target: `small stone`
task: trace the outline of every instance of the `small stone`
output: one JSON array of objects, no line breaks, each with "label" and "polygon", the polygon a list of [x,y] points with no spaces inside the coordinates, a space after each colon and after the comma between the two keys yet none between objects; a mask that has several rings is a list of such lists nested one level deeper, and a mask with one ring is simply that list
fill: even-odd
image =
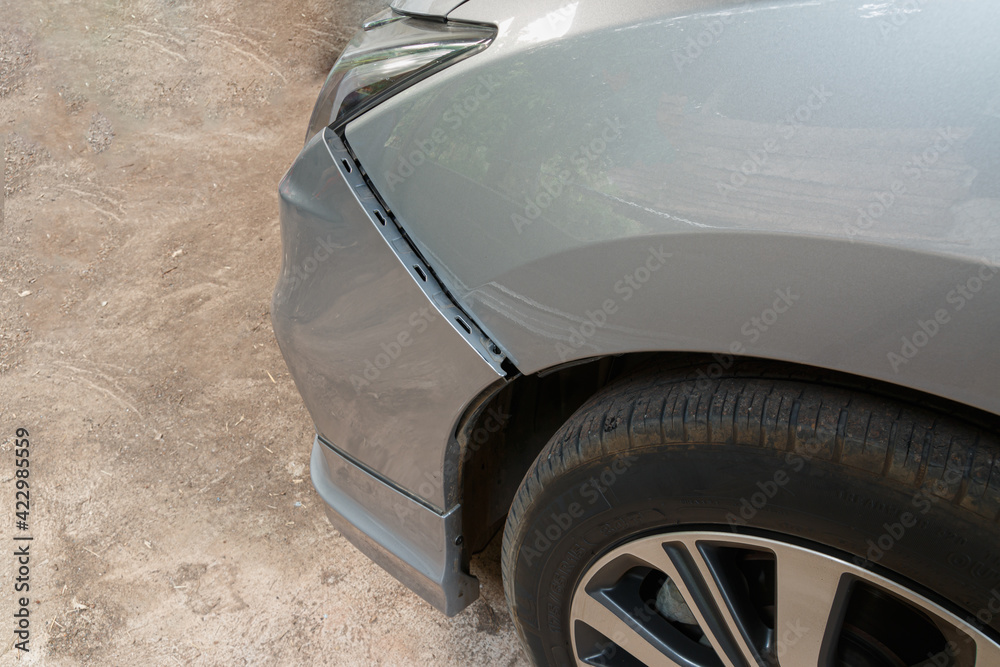
[{"label": "small stone", "polygon": [[109,119],[101,113],[98,112],[93,114],[90,126],[87,135],[87,141],[93,151],[99,154],[111,146],[115,134]]}]

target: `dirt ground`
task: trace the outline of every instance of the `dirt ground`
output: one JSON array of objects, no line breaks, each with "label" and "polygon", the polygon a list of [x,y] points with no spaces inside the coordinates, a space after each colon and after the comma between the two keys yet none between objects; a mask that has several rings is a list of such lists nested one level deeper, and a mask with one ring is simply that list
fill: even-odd
[{"label": "dirt ground", "polygon": [[[4,143],[4,216],[0,231],[0,516],[0,664],[63,665],[524,665],[502,596],[496,542],[473,566],[483,584],[483,597],[455,619],[446,619],[366,559],[329,525],[307,475],[312,427],[276,346],[268,317],[271,292],[280,264],[276,184],[300,148],[311,107],[326,72],[361,20],[381,7],[382,2],[185,0],[0,0],[0,138]],[[31,535],[30,653],[14,649],[14,535]],[[18,427],[31,433],[29,530],[15,528],[14,434]]]}]

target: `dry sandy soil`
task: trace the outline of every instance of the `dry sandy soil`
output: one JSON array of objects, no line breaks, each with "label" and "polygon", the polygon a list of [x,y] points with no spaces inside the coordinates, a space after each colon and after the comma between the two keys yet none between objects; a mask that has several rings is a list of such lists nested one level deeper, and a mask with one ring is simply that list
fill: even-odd
[{"label": "dry sandy soil", "polygon": [[[379,8],[379,2],[186,0],[0,0],[0,134],[4,147],[4,215],[0,231],[0,534],[0,664],[92,665],[523,665],[503,598],[495,545],[473,564],[484,585],[483,597],[456,619],[446,619],[370,562],[329,525],[307,476],[312,427],[273,339],[269,317],[270,293],[280,265],[276,184],[301,146],[312,103],[327,69],[362,19]],[[30,653],[13,649],[14,534],[32,534]],[[19,427],[28,429],[32,445],[30,529],[15,529],[13,436]]]}]

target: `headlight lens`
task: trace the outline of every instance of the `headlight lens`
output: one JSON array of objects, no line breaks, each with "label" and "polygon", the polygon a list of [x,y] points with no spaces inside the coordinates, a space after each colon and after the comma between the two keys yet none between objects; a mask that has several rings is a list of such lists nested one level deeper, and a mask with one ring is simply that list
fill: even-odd
[{"label": "headlight lens", "polygon": [[397,14],[386,10],[368,19],[361,31],[353,38],[328,75],[312,115],[306,137],[307,142],[314,134],[331,124],[335,130],[392,94],[430,74],[486,48],[495,36],[495,29],[487,26],[428,20]]}]

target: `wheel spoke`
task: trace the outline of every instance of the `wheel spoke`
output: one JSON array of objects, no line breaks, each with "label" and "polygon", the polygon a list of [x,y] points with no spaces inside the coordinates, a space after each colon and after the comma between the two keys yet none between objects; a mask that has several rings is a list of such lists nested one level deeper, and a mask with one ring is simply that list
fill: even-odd
[{"label": "wheel spoke", "polygon": [[776,616],[775,627],[778,661],[782,666],[819,665],[824,658],[824,642],[832,619],[835,623],[839,618],[844,596],[838,596],[844,568],[842,563],[819,555],[794,548],[778,548],[776,552]]},{"label": "wheel spoke", "polygon": [[670,541],[676,559],[687,562],[678,567],[662,544],[652,541],[643,543],[633,553],[671,578],[681,593],[718,656],[727,667],[739,667],[757,665],[756,660],[741,634],[723,597],[698,550],[694,539]]},{"label": "wheel spoke", "polygon": [[[996,665],[1000,665],[1000,648],[994,643],[981,635],[975,636],[976,650],[976,667],[991,667]],[[975,631],[970,628],[974,633]]]},{"label": "wheel spoke", "polygon": [[[581,634],[584,644],[599,648],[602,635],[645,664],[684,667],[722,664],[728,667],[755,667],[763,665],[831,667],[835,660],[843,663],[859,645],[895,661],[925,651],[954,650],[962,667],[993,667],[1000,664],[1000,646],[973,625],[906,586],[823,551],[761,537],[731,533],[685,531],[644,537],[622,545],[594,563],[576,587],[570,611],[574,649]],[[576,660],[580,667],[585,664],[578,649]]]},{"label": "wheel spoke", "polygon": [[635,619],[628,622],[619,616],[597,599],[585,593],[574,597],[572,616],[587,624],[611,640],[634,657],[650,667],[686,667],[672,660],[658,648],[648,641],[637,629]]},{"label": "wheel spoke", "polygon": [[756,653],[750,646],[734,613],[717,581],[710,565],[699,548],[696,538],[685,538],[683,541],[704,582],[704,590],[711,598],[715,607],[714,611],[720,625],[725,627],[731,637],[733,646],[739,653],[744,663],[749,666],[754,666],[758,664],[758,657]]}]

